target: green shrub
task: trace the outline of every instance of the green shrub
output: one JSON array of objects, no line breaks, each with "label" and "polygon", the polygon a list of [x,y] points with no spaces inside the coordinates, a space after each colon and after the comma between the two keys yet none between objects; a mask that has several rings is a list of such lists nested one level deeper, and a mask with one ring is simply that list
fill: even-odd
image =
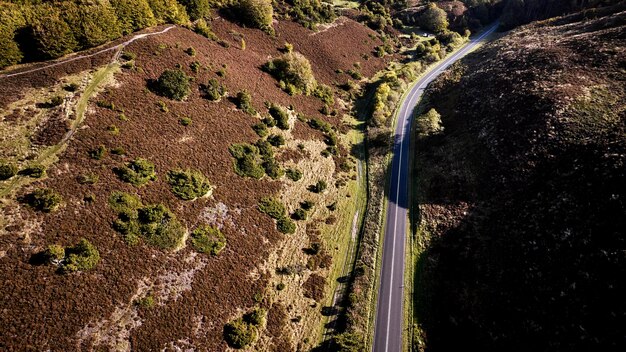
[{"label": "green shrub", "polygon": [[51,189],[47,188],[41,188],[43,189],[38,189],[22,197],[21,201],[29,206],[35,210],[45,212],[51,212],[57,209],[62,201],[62,197],[55,191]]},{"label": "green shrub", "polygon": [[314,0],[297,0],[293,2],[293,6],[288,14],[293,18],[295,22],[302,24],[306,28],[315,29],[315,24],[320,23],[328,23],[333,22],[336,17],[334,10],[334,6],[331,4]]},{"label": "green shrub", "polygon": [[83,238],[73,247],[69,247],[65,249],[65,261],[61,269],[66,272],[71,272],[89,270],[95,268],[100,259],[100,254],[96,247],[87,240]]},{"label": "green shrub", "polygon": [[46,175],[46,167],[40,164],[37,164],[29,166],[28,167],[20,171],[19,174],[33,178],[40,178]]},{"label": "green shrub", "polygon": [[65,249],[63,246],[56,244],[52,244],[54,245],[49,245],[43,254],[45,261],[51,264],[59,264],[64,260],[65,256]]},{"label": "green shrub", "polygon": [[235,173],[243,177],[250,177],[258,179],[262,178],[264,174],[264,170],[262,167],[258,148],[256,146],[245,143],[234,144],[229,147],[229,151],[235,159],[234,164]]},{"label": "green shrub", "polygon": [[122,181],[130,183],[136,186],[140,186],[144,185],[150,181],[156,180],[155,167],[153,163],[145,159],[141,158],[137,158],[123,166],[114,169],[115,172]]},{"label": "green shrub", "polygon": [[88,153],[91,159],[100,160],[105,156],[107,151],[104,145],[99,145],[98,147],[92,150]]},{"label": "green shrub", "polygon": [[276,122],[272,116],[267,116],[269,117],[265,117],[262,121],[267,127],[274,127],[276,126]]},{"label": "green shrub", "polygon": [[276,288],[279,292],[280,291],[284,290],[285,286],[285,284],[281,282],[282,283],[278,283],[276,286]]},{"label": "green shrub", "polygon": [[180,2],[184,5],[190,18],[193,20],[201,19],[209,15],[211,5],[209,0],[181,0]]},{"label": "green shrub", "polygon": [[291,234],[295,233],[296,228],[296,224],[294,222],[287,218],[282,218],[277,220],[277,229],[282,233],[287,234]]},{"label": "green shrub", "polygon": [[286,170],[286,174],[288,178],[294,181],[299,181],[302,177],[303,175],[301,171],[297,169],[291,168],[290,168]]},{"label": "green shrub", "polygon": [[258,308],[243,316],[244,321],[248,323],[249,324],[259,327],[265,324],[265,318],[266,320],[267,311],[262,308]]},{"label": "green shrub", "polygon": [[154,307],[155,303],[155,300],[153,296],[151,295],[146,295],[145,297],[138,299],[136,303],[140,306],[144,308],[149,308],[147,309]]},{"label": "green shrub", "polygon": [[191,243],[195,250],[201,253],[216,255],[226,246],[226,239],[219,229],[206,225],[202,225],[195,229],[191,234]]},{"label": "green shrub", "polygon": [[221,84],[217,81],[218,80],[213,78],[208,81],[208,85],[204,86],[204,90],[208,99],[212,101],[217,101],[221,99],[226,93],[226,88]]},{"label": "green shrub", "polygon": [[297,220],[306,220],[307,218],[307,214],[305,210],[300,208],[298,209],[296,209],[292,215],[292,219]]},{"label": "green shrub", "polygon": [[418,138],[423,138],[434,135],[442,133],[444,131],[444,127],[441,124],[441,116],[436,110],[431,108],[428,112],[422,115],[417,118],[417,126]]},{"label": "green shrub", "polygon": [[279,106],[272,104],[269,109],[269,113],[274,120],[276,124],[276,126],[283,130],[288,130],[290,126],[289,125],[289,115],[285,109]]},{"label": "green shrub", "polygon": [[126,152],[125,148],[121,147],[115,147],[111,149],[111,154],[118,155],[125,155],[126,153]]},{"label": "green shrub", "polygon": [[179,119],[179,123],[183,126],[188,126],[192,124],[192,119],[188,117],[183,117]]},{"label": "green shrub", "polygon": [[272,134],[267,139],[267,140],[272,146],[279,147],[285,144],[285,141],[283,136],[282,135]]},{"label": "green shrub", "polygon": [[64,100],[62,96],[57,96],[59,95],[52,97],[49,101],[44,104],[46,106],[44,107],[50,108],[58,106],[62,104]]},{"label": "green shrub", "polygon": [[96,102],[96,104],[98,107],[105,108],[111,110],[115,110],[115,105],[114,103],[102,100],[100,100]]},{"label": "green shrub", "polygon": [[241,17],[239,17],[245,24],[251,27],[260,29],[273,34],[272,22],[273,20],[273,8],[271,0],[239,0],[235,5],[235,9]]},{"label": "green shrub", "polygon": [[302,93],[306,95],[313,93],[317,85],[310,63],[306,57],[299,53],[295,52],[288,52],[275,59],[271,60],[265,65],[265,69],[278,80],[284,82],[284,90],[291,90],[292,93]]},{"label": "green shrub", "polygon": [[181,246],[185,235],[185,229],[170,210],[161,203],[156,205],[149,205],[138,210],[138,215],[139,231],[144,240],[150,245],[163,249],[172,250]]},{"label": "green shrub", "polygon": [[251,115],[255,115],[256,111],[252,105],[252,102],[250,94],[246,91],[239,91],[236,97],[236,102],[237,108],[238,108]]},{"label": "green shrub", "polygon": [[86,203],[93,203],[96,199],[96,195],[92,193],[88,193],[83,197],[83,201]]},{"label": "green shrub", "polygon": [[124,192],[114,191],[109,198],[109,204],[111,208],[115,211],[119,213],[130,212],[134,211],[142,206],[141,200],[136,196]]},{"label": "green shrub", "polygon": [[190,56],[193,57],[196,55],[196,51],[195,48],[191,47],[188,48],[183,51]]},{"label": "green shrub", "polygon": [[308,123],[311,128],[322,131],[322,132],[327,134],[332,132],[332,125],[322,120],[313,118],[315,119],[309,119]]},{"label": "green shrub", "polygon": [[92,173],[88,173],[86,174],[78,175],[77,180],[79,184],[94,184],[98,182],[99,178],[100,177],[96,174]]},{"label": "green shrub", "polygon": [[155,88],[157,93],[168,98],[180,101],[187,97],[191,89],[189,78],[181,69],[177,69],[175,70],[165,70],[157,80]]},{"label": "green shrub", "polygon": [[80,86],[79,85],[78,83],[71,83],[69,84],[64,86],[63,88],[65,91],[72,92],[76,92]]},{"label": "green shrub", "polygon": [[107,127],[107,131],[113,135],[118,135],[119,133],[119,128],[115,125],[111,125]]},{"label": "green shrub", "polygon": [[271,158],[264,158],[264,160],[262,164],[262,166],[264,170],[267,175],[268,176],[273,179],[277,179],[283,176],[284,172],[280,167],[273,157]]},{"label": "green shrub", "polygon": [[9,163],[0,163],[0,181],[9,179],[17,174],[18,170],[18,168],[15,164]]},{"label": "green shrub", "polygon": [[328,208],[328,209],[333,212],[337,209],[337,204],[338,203],[334,202],[326,207]]},{"label": "green shrub", "polygon": [[231,348],[240,349],[245,348],[256,340],[257,334],[256,327],[243,321],[241,317],[225,325],[223,331],[224,338],[227,343]]},{"label": "green shrub", "polygon": [[208,179],[201,173],[195,170],[170,170],[167,175],[167,180],[171,187],[172,192],[179,198],[185,200],[192,200],[201,197],[203,197],[211,193],[213,187],[209,183]]},{"label": "green shrub", "polygon": [[252,126],[253,130],[257,133],[258,136],[262,138],[267,136],[269,134],[268,127],[265,123],[261,122],[258,123]]},{"label": "green shrub", "polygon": [[203,19],[199,19],[195,24],[194,31],[199,34],[209,39],[214,41],[218,39],[216,35],[213,32],[209,24]]},{"label": "green shrub", "polygon": [[315,185],[311,185],[309,188],[309,190],[315,193],[322,193],[327,187],[327,183],[323,180],[319,180]]},{"label": "green shrub", "polygon": [[195,61],[190,64],[190,68],[193,73],[198,73],[200,70],[201,66],[200,62],[196,61]]},{"label": "green shrub", "polygon": [[333,89],[328,86],[323,84],[319,84],[315,89],[313,93],[314,96],[320,99],[326,104],[331,106],[334,105],[334,94],[332,90]]},{"label": "green shrub", "polygon": [[314,202],[310,200],[306,200],[306,201],[300,203],[300,206],[305,210],[309,210],[313,208],[315,204]]},{"label": "green shrub", "polygon": [[283,204],[277,199],[273,197],[264,197],[259,201],[258,206],[259,210],[264,213],[277,220],[285,217],[286,210]]}]

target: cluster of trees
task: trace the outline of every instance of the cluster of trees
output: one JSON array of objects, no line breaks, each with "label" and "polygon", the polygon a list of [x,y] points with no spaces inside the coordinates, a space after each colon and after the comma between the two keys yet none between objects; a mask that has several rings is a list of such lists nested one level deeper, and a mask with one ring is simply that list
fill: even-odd
[{"label": "cluster of trees", "polygon": [[535,20],[539,20],[561,15],[567,13],[594,7],[618,4],[621,0],[582,0],[578,1],[562,0],[508,0],[504,8],[501,21],[504,28],[508,29],[520,25],[528,23]]}]

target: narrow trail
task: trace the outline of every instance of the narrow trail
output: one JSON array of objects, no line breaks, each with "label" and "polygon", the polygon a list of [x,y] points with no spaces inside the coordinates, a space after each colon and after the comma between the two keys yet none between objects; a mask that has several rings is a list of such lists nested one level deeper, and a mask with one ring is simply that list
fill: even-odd
[{"label": "narrow trail", "polygon": [[137,40],[150,36],[159,35],[167,32],[176,26],[172,25],[158,32],[146,33],[134,35],[133,37],[126,41],[117,45],[97,51],[93,53],[80,55],[63,60],[46,64],[42,66],[23,71],[12,73],[0,74],[0,79],[12,77],[31,73],[43,70],[71,62],[96,56],[109,51],[117,50],[112,58],[112,62],[118,60],[123,48]]}]

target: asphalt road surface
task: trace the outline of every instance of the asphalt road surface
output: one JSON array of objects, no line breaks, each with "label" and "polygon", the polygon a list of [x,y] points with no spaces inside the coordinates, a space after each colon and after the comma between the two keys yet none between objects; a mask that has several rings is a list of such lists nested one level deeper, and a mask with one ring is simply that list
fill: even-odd
[{"label": "asphalt road surface", "polygon": [[403,310],[404,288],[405,235],[407,230],[408,189],[410,130],[412,114],[413,110],[418,103],[427,85],[452,64],[467,54],[497,28],[497,23],[480,35],[472,39],[463,47],[455,53],[436,65],[433,69],[413,86],[401,103],[395,133],[395,141],[387,209],[381,273],[381,280],[377,305],[373,352],[402,352],[403,328],[404,317]]}]

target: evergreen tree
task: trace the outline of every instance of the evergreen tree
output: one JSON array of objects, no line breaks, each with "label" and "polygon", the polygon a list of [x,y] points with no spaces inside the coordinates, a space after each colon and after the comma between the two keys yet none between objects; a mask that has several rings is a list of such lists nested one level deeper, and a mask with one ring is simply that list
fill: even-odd
[{"label": "evergreen tree", "polygon": [[119,22],[122,34],[129,34],[135,31],[152,26],[157,24],[155,17],[147,1],[148,0],[110,0],[113,6]]},{"label": "evergreen tree", "polygon": [[158,23],[163,23],[186,24],[190,22],[189,17],[186,11],[184,6],[180,4],[175,0],[148,0],[151,9]]}]

